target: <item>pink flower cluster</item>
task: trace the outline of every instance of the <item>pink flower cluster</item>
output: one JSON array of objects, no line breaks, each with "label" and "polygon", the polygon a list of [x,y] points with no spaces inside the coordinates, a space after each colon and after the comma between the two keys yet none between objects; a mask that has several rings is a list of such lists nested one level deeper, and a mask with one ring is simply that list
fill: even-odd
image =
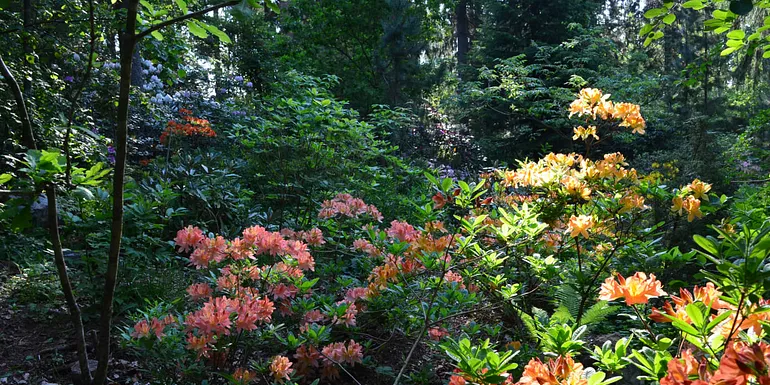
[{"label": "pink flower cluster", "polygon": [[387,235],[392,238],[399,240],[401,242],[411,242],[416,240],[419,236],[420,232],[407,222],[400,222],[395,220],[391,222],[391,227],[387,229]]},{"label": "pink flower cluster", "polygon": [[353,249],[358,251],[362,251],[372,256],[377,256],[381,254],[380,250],[375,246],[368,241],[364,239],[356,239],[353,243]]},{"label": "pink flower cluster", "polygon": [[358,198],[354,198],[349,194],[338,194],[334,199],[323,201],[318,217],[322,219],[326,219],[336,217],[341,217],[356,218],[365,214],[380,222],[384,218],[377,208],[372,205],[368,205],[362,200]]},{"label": "pink flower cluster", "polygon": [[211,299],[199,310],[188,315],[185,321],[188,330],[195,330],[204,335],[230,335],[233,325],[231,315],[235,314],[235,331],[249,331],[257,328],[257,323],[271,323],[271,317],[275,309],[273,302],[266,298],[256,299],[248,297],[241,299],[230,299],[223,296]]},{"label": "pink flower cluster", "polygon": [[[187,252],[191,250],[190,263],[198,268],[208,268],[212,262],[221,263],[227,256],[236,261],[261,255],[275,255],[289,256],[296,260],[301,270],[314,270],[315,262],[308,249],[308,244],[296,239],[284,239],[284,235],[278,232],[271,232],[260,226],[249,227],[243,231],[243,238],[237,238],[229,243],[221,236],[210,238],[206,237],[200,229],[196,227],[189,226],[179,231],[174,241],[180,252]],[[287,234],[294,238],[298,236],[312,244],[319,245],[325,243],[322,232],[318,229],[313,229],[307,232],[292,232]]]},{"label": "pink flower cluster", "polygon": [[308,231],[295,231],[291,229],[287,228],[280,229],[280,234],[286,239],[290,240],[303,241],[309,245],[314,246],[318,246],[322,245],[326,243],[321,230],[317,228],[314,228]]}]

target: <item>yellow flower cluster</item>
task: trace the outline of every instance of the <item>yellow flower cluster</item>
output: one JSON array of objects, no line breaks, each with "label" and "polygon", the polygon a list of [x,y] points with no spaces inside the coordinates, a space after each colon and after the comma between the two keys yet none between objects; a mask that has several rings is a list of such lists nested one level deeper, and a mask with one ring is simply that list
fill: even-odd
[{"label": "yellow flower cluster", "polygon": [[[600,89],[591,88],[587,88],[580,91],[578,98],[571,103],[569,109],[569,117],[576,115],[579,117],[590,117],[594,120],[598,118],[604,120],[620,120],[619,127],[628,127],[632,133],[645,134],[646,123],[640,112],[640,106],[635,104],[627,103],[614,103],[609,100],[610,94],[603,94]],[[584,140],[591,136],[598,139],[593,125],[585,129],[581,126],[574,129],[574,141],[579,138]],[[592,127],[594,132],[590,132]]]},{"label": "yellow flower cluster", "polygon": [[711,184],[704,183],[698,179],[694,179],[689,185],[682,188],[679,195],[675,196],[672,200],[672,206],[671,211],[675,212],[682,216],[683,211],[687,213],[689,223],[695,218],[702,218],[703,215],[700,209],[701,203],[701,199],[708,199],[708,193],[711,189]]}]

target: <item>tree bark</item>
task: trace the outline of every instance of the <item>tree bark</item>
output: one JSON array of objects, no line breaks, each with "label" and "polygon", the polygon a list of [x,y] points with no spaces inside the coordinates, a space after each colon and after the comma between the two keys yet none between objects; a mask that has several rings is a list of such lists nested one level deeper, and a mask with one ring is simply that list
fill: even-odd
[{"label": "tree bark", "polygon": [[120,82],[115,140],[116,154],[113,180],[111,237],[101,310],[97,352],[98,365],[94,377],[93,385],[102,385],[106,381],[110,352],[110,346],[114,296],[116,287],[123,226],[124,181],[127,149],[128,114],[129,110],[133,55],[136,43],[136,36],[137,14],[139,0],[125,0],[127,13],[125,29],[120,36]]},{"label": "tree bark", "polygon": [[57,200],[55,187],[50,183],[46,188],[46,194],[48,201],[48,219],[49,231],[54,255],[54,259],[61,285],[75,331],[78,360],[81,372],[81,384],[89,384],[91,381],[91,375],[88,363],[88,356],[85,341],[84,329],[80,310],[74,295],[71,283],[69,279],[62,248],[58,226]]},{"label": "tree bark", "polygon": [[467,57],[470,47],[470,38],[468,17],[467,10],[467,0],[458,0],[455,11],[456,21],[457,49],[457,60],[459,65],[467,64]]},{"label": "tree bark", "polygon": [[[23,25],[22,30],[23,35],[22,40],[22,44],[23,58],[25,67],[28,67],[30,63],[27,59],[27,55],[31,54],[31,48],[29,42],[30,38],[29,35],[28,28],[32,23],[32,0],[23,0],[22,17],[22,21]],[[23,93],[28,98],[31,91],[31,81],[29,80],[29,76],[24,76],[23,85]]]}]

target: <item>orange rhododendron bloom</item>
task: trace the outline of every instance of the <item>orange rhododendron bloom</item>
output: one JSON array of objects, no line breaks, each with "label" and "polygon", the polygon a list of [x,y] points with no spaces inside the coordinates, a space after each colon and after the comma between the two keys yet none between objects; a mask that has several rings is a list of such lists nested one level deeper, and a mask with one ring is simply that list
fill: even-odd
[{"label": "orange rhododendron bloom", "polygon": [[649,299],[668,294],[663,291],[661,282],[656,279],[654,274],[650,274],[649,279],[644,272],[638,272],[627,279],[618,274],[618,281],[611,277],[607,278],[601,286],[599,298],[601,300],[609,301],[624,298],[627,305],[642,304],[648,303]]},{"label": "orange rhododendron bloom", "polygon": [[[689,348],[683,352],[681,359],[674,358],[669,361],[667,365],[668,370],[666,376],[660,380],[660,385],[708,385],[708,374],[705,360],[700,363],[696,360]],[[691,378],[697,378],[695,381]]]},{"label": "orange rhododendron bloom", "polygon": [[587,385],[587,378],[583,378],[583,365],[575,362],[569,355],[566,356],[560,356],[555,359],[551,359],[545,364],[536,358],[531,359],[525,368],[522,378],[515,385]]},{"label": "orange rhododendron bloom", "polygon": [[270,371],[273,377],[277,382],[282,383],[286,380],[291,380],[290,376],[295,371],[291,368],[292,364],[287,357],[281,356],[275,356],[270,365]]},{"label": "orange rhododendron bloom", "polygon": [[240,384],[248,384],[252,382],[256,378],[256,374],[242,368],[237,368],[232,375],[233,379],[237,381]]},{"label": "orange rhododendron bloom", "polygon": [[594,219],[590,216],[585,215],[575,216],[574,215],[569,219],[568,230],[570,233],[570,237],[574,238],[581,234],[585,238],[589,238],[588,230],[592,228],[595,224]]},{"label": "orange rhododendron bloom", "polygon": [[701,201],[693,196],[688,196],[684,201],[682,205],[683,209],[687,212],[688,216],[688,222],[692,222],[693,218],[702,218],[703,214],[700,210]]}]

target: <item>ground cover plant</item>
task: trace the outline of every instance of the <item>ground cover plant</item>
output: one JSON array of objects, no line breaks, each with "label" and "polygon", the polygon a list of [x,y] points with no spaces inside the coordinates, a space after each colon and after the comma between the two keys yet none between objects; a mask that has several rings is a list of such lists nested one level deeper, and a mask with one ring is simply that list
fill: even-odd
[{"label": "ground cover plant", "polygon": [[397,0],[316,1],[94,0],[0,0],[0,285],[0,384],[299,384],[602,385],[606,384],[731,385],[770,384],[770,248],[767,75],[768,4],[761,1],[495,1],[412,2]]}]

